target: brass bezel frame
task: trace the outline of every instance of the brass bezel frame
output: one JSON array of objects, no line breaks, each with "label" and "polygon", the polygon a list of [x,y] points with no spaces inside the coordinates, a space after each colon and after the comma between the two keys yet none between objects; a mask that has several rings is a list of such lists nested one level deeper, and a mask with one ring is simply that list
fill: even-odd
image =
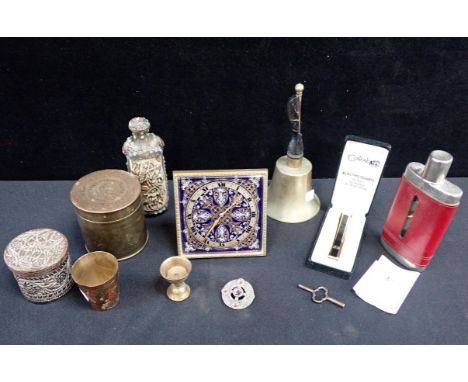
[{"label": "brass bezel frame", "polygon": [[[260,169],[246,169],[212,170],[179,170],[173,171],[174,200],[176,221],[177,247],[178,255],[191,259],[206,258],[249,257],[266,256],[267,241],[267,206],[268,184],[268,169],[262,168]],[[206,177],[217,176],[232,178],[239,176],[253,176],[258,175],[262,177],[263,186],[262,215],[262,246],[261,250],[244,251],[234,252],[218,251],[208,252],[205,254],[189,254],[183,251],[182,244],[180,216],[179,205],[180,205],[178,185],[178,179],[182,177]]]}]

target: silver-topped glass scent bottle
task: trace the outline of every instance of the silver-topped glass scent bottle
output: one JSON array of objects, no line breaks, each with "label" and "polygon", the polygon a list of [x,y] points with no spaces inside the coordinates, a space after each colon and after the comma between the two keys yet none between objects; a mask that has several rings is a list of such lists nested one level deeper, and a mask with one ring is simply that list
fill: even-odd
[{"label": "silver-topped glass scent bottle", "polygon": [[140,182],[142,191],[143,207],[146,214],[151,215],[155,215],[163,212],[167,209],[169,201],[167,176],[165,165],[165,159],[163,154],[164,142],[160,137],[149,131],[150,127],[150,123],[147,118],[139,117],[135,117],[129,121],[129,128],[132,132],[132,136],[128,137],[121,150],[127,159],[127,167],[129,172],[137,176]]}]

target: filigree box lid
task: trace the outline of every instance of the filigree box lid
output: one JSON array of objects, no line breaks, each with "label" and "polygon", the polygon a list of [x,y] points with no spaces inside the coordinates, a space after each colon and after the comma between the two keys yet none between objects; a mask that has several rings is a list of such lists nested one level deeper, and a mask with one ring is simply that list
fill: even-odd
[{"label": "filigree box lid", "polygon": [[62,263],[64,257],[68,256],[68,240],[63,234],[53,229],[42,228],[27,231],[14,238],[7,246],[4,253],[4,260],[9,269],[14,272],[23,274],[40,272],[55,268]]},{"label": "filigree box lid", "polygon": [[125,171],[121,170],[108,169],[94,172],[86,175],[79,179],[74,185],[70,193],[71,200],[73,204],[77,209],[91,213],[109,213],[121,210],[129,206],[139,198],[141,193],[140,183],[137,177]]}]

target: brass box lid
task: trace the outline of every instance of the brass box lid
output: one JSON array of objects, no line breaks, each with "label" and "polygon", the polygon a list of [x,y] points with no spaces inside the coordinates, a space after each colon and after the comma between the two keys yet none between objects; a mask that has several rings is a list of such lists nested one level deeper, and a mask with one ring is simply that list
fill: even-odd
[{"label": "brass box lid", "polygon": [[137,177],[123,170],[117,170],[109,169],[94,172],[86,175],[79,179],[73,186],[70,193],[71,201],[77,210],[86,214],[94,214],[98,215],[105,214],[112,214],[126,209],[134,204],[140,197],[141,191],[140,184]]},{"label": "brass box lid", "polygon": [[8,268],[15,273],[24,275],[28,275],[40,273],[46,273],[58,267],[68,255],[68,240],[63,234],[53,229],[45,228],[39,228],[27,231],[14,238],[7,246],[4,253],[4,260]]}]

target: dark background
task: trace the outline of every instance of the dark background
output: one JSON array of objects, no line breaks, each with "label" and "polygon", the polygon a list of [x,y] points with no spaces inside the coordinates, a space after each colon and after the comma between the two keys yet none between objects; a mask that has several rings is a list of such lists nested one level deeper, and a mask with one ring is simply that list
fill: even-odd
[{"label": "dark background", "polygon": [[134,116],[146,116],[152,122],[153,130],[165,140],[168,173],[174,169],[250,168],[267,167],[272,171],[276,159],[285,153],[289,135],[285,104],[296,82],[304,82],[303,115],[306,156],[314,163],[314,178],[334,177],[345,134],[355,134],[389,142],[394,146],[384,176],[399,177],[408,161],[424,161],[432,149],[444,149],[452,153],[455,159],[450,176],[468,176],[467,134],[468,130],[468,39],[352,39],[342,38],[316,39],[101,39],[31,39],[0,39],[0,180],[42,179],[76,179],[89,172],[105,168],[125,168],[125,159],[121,152],[121,145],[130,133],[127,128],[128,120]]}]

